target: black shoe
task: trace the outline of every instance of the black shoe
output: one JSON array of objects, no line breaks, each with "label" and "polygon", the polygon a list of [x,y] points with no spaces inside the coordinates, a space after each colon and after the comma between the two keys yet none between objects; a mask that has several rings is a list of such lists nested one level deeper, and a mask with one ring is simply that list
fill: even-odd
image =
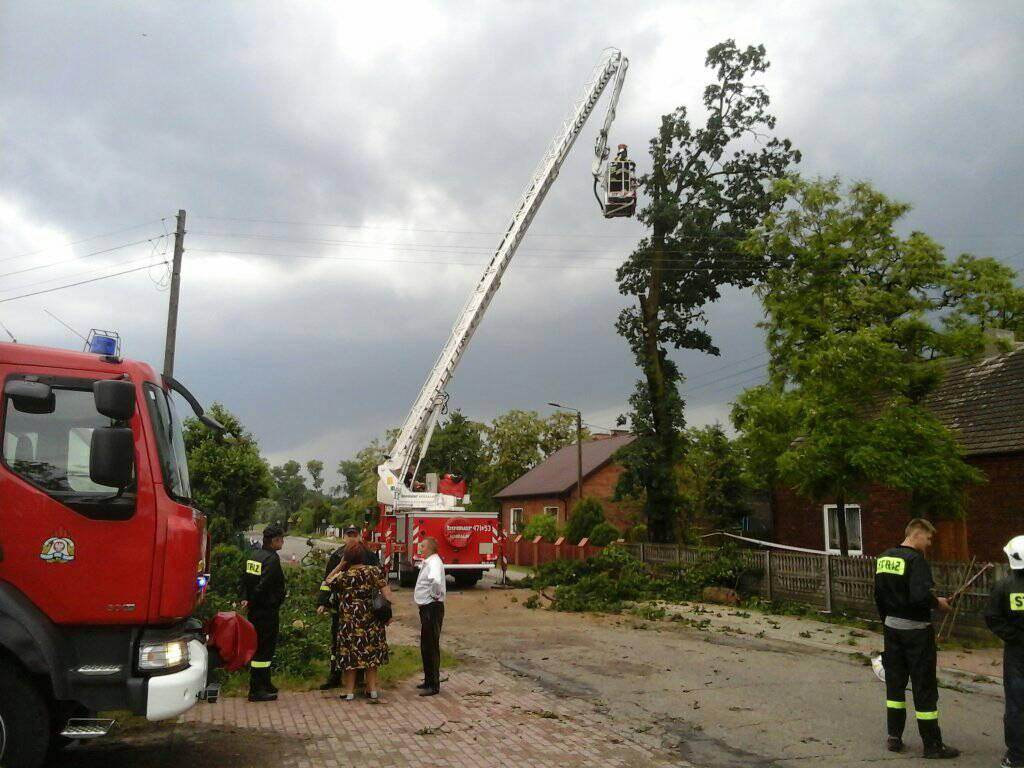
[{"label": "black shoe", "polygon": [[251,692],[248,697],[248,702],[269,702],[276,701],[278,697],[277,694],[269,691],[258,691],[256,692]]},{"label": "black shoe", "polygon": [[341,686],[341,681],[340,676],[333,676],[333,675],[328,678],[326,682],[319,686],[319,690],[325,691],[337,688]]},{"label": "black shoe", "polygon": [[1016,761],[1012,760],[1009,756],[1004,756],[1000,764],[1000,768],[1024,768],[1024,762],[1020,761]]},{"label": "black shoe", "polygon": [[888,751],[898,753],[904,751],[904,744],[901,737],[892,736],[887,737],[886,747]]},{"label": "black shoe", "polygon": [[422,697],[428,696],[432,696],[439,695],[440,691],[439,687],[430,687],[421,691],[418,695]]},{"label": "black shoe", "polygon": [[432,687],[429,684],[425,682],[417,685],[416,686],[417,689],[424,690]]},{"label": "black shoe", "polygon": [[960,756],[960,751],[947,745],[941,743],[932,747],[925,747],[923,755],[923,759],[952,759]]}]

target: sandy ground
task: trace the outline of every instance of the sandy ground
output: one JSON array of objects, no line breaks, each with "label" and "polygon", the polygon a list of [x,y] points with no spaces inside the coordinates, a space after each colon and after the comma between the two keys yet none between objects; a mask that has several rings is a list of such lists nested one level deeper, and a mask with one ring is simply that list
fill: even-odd
[{"label": "sandy ground", "polygon": [[[579,615],[523,608],[526,591],[487,589],[450,592],[444,630],[445,643],[464,656],[494,659],[513,674],[523,675],[545,689],[593,700],[630,723],[639,720],[682,758],[696,765],[734,767],[799,765],[858,766],[888,759],[919,760],[920,744],[912,718],[907,731],[908,752],[897,756],[884,751],[885,688],[873,675],[862,656],[879,645],[876,637],[853,638],[858,646],[846,646],[848,629],[789,617],[729,616],[730,609],[706,609],[691,618],[712,620],[703,629],[682,621],[645,621],[631,617]],[[960,675],[947,676],[940,698],[941,721],[947,741],[965,751],[957,765],[996,766],[1003,753],[1001,687]],[[824,631],[809,643],[793,631],[804,621],[812,630],[830,630],[840,643],[829,643]],[[726,631],[715,623],[737,629],[742,622],[763,622],[758,630]],[[768,637],[767,620],[780,624],[779,637]],[[402,607],[399,620],[412,621],[412,611]]]}]

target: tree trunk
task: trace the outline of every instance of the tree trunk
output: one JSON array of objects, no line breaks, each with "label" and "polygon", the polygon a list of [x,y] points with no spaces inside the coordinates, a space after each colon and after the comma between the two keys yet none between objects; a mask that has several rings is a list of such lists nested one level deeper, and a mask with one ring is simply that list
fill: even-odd
[{"label": "tree trunk", "polygon": [[646,490],[647,500],[648,531],[653,542],[668,543],[675,539],[674,513],[676,496],[672,471],[676,436],[669,416],[664,365],[664,353],[659,344],[660,318],[659,314],[664,253],[664,233],[656,227],[653,234],[650,270],[646,296],[640,296],[643,326],[644,375],[646,379],[657,452],[656,465],[651,468],[651,482]]}]

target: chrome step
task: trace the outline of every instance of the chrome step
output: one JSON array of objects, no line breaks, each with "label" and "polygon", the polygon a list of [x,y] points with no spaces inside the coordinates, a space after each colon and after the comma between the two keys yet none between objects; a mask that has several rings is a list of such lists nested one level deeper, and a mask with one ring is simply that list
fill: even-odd
[{"label": "chrome step", "polygon": [[62,737],[73,739],[88,739],[106,736],[116,726],[116,721],[111,719],[85,718],[70,718],[60,734]]}]

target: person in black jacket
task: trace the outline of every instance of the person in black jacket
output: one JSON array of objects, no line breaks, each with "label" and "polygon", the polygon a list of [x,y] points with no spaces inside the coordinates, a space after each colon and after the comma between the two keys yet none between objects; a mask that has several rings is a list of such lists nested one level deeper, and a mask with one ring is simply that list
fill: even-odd
[{"label": "person in black jacket", "polygon": [[247,609],[247,615],[257,632],[257,650],[250,664],[250,676],[249,701],[257,702],[274,701],[277,697],[277,690],[271,679],[271,666],[276,648],[279,630],[279,612],[286,596],[285,579],[278,552],[284,545],[284,531],[279,525],[271,524],[263,532],[262,548],[250,553],[245,564],[242,607]]},{"label": "person in black jacket", "polygon": [[[341,686],[343,670],[338,666],[338,649],[337,644],[340,608],[337,592],[327,585],[326,579],[341,563],[347,546],[361,538],[361,530],[355,526],[349,526],[344,529],[344,537],[340,546],[332,552],[327,561],[323,581],[320,587],[317,610],[320,615],[331,612],[331,639],[329,676],[325,682],[320,686],[320,690],[330,690]],[[372,566],[380,566],[379,555],[366,548],[363,558],[363,565]]]},{"label": "person in black jacket", "polygon": [[906,720],[905,692],[908,681],[912,683],[915,710],[926,759],[946,759],[958,757],[959,751],[943,743],[938,720],[938,688],[936,672],[937,653],[934,628],[931,621],[932,609],[950,610],[948,600],[934,596],[931,569],[924,555],[936,530],[931,523],[922,519],[914,519],[906,526],[904,543],[886,551],[877,559],[874,592],[875,601],[883,626],[884,648],[883,657],[887,694],[887,750],[900,753],[904,747],[902,738]]},{"label": "person in black jacket", "polygon": [[1003,548],[1009,559],[1011,574],[998,582],[992,589],[984,615],[987,626],[1004,642],[1003,675],[1005,703],[1004,718],[1004,738],[1007,750],[1001,764],[1003,768],[1024,768],[1024,536],[1016,536]]}]

